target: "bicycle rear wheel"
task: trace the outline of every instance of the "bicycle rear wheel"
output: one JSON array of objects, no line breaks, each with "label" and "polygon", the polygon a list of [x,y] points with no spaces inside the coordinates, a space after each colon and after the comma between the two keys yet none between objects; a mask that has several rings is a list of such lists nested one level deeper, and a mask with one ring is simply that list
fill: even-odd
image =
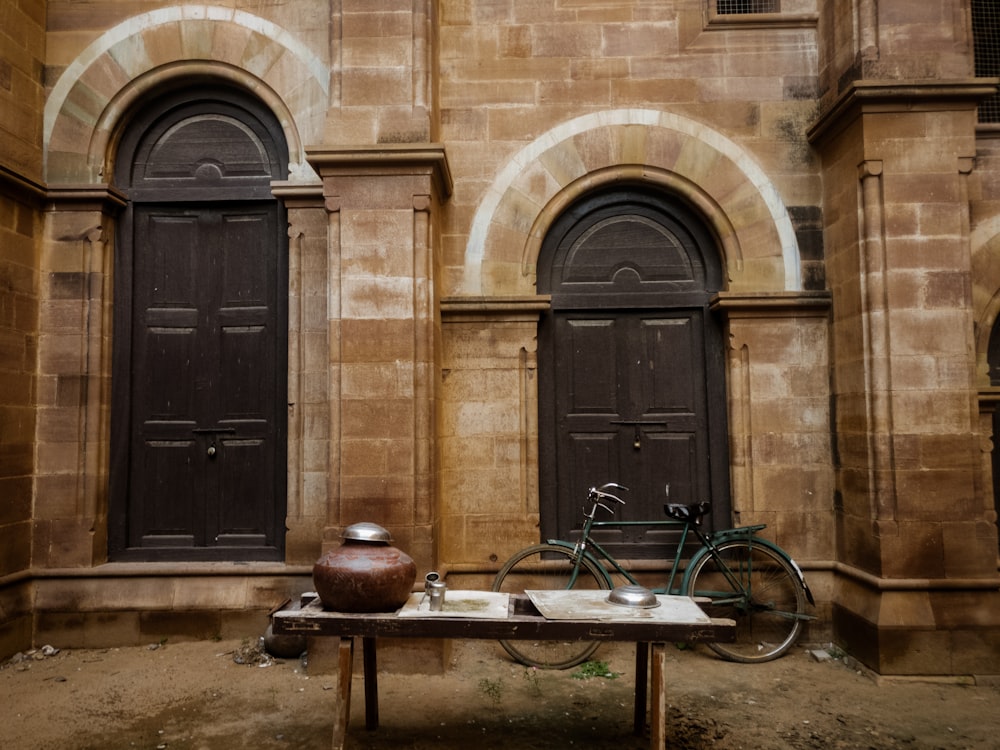
[{"label": "bicycle rear wheel", "polygon": [[[525,548],[509,559],[497,574],[492,587],[494,592],[522,593],[526,590],[568,590],[575,561],[573,550],[556,545],[542,543]],[[501,645],[514,659],[525,665],[548,669],[565,669],[586,661],[596,650],[600,644],[593,641],[567,641],[501,640]],[[608,581],[600,569],[591,559],[581,559],[577,578],[572,589],[609,589]]]},{"label": "bicycle rear wheel", "polygon": [[719,561],[711,555],[706,555],[695,562],[689,577],[688,596],[707,597],[713,602],[702,606],[711,617],[733,619],[736,623],[736,640],[731,643],[708,643],[710,647],[723,658],[740,663],[765,662],[781,656],[794,644],[801,631],[806,605],[806,595],[797,575],[784,557],[768,547],[745,540],[730,540],[716,546],[719,558],[732,574],[733,582],[721,572]]}]

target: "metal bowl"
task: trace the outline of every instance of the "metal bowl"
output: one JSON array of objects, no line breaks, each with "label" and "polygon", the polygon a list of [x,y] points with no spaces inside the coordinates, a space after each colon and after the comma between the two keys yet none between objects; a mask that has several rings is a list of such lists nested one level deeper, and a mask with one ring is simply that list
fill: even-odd
[{"label": "metal bowl", "polygon": [[655,595],[651,590],[639,585],[628,584],[619,586],[612,590],[607,599],[609,603],[620,606],[624,606],[636,608],[654,608],[660,605]]},{"label": "metal bowl", "polygon": [[372,522],[360,522],[349,526],[341,533],[341,538],[347,540],[365,541],[376,543],[387,543],[393,540],[388,530]]}]

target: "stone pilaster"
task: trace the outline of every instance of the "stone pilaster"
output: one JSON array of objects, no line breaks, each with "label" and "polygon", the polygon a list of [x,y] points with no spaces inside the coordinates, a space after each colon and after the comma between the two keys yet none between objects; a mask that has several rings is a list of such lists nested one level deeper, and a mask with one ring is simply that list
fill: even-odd
[{"label": "stone pilaster", "polygon": [[125,204],[123,198],[108,186],[61,186],[48,189],[49,209],[45,214],[40,266],[41,306],[39,316],[38,368],[37,457],[32,564],[38,568],[88,566],[105,560],[107,545],[107,490],[109,458],[112,292],[111,275],[114,241],[113,215]]},{"label": "stone pilaster", "polygon": [[434,81],[433,70],[437,3],[430,0],[415,0],[403,3],[373,3],[360,0],[337,0],[331,4],[332,106],[328,114],[325,135],[326,142],[368,144],[425,143],[436,136],[435,116],[432,105]]},{"label": "stone pilaster", "polygon": [[979,416],[976,404],[967,179],[975,149],[975,100],[992,88],[971,80],[963,82],[856,83],[826,114],[810,135],[822,153],[827,174],[827,275],[833,295],[833,380],[837,467],[837,582],[833,607],[835,629],[849,651],[881,673],[996,671],[1000,614],[996,557],[997,542],[991,504],[983,493]]},{"label": "stone pilaster", "polygon": [[288,409],[287,526],[285,562],[292,564],[312,563],[319,557],[322,532],[327,524],[328,480],[330,473],[330,409],[328,381],[330,370],[330,333],[328,321],[328,235],[329,217],[321,185],[298,185],[290,183],[276,183],[272,187],[275,196],[282,201],[287,211],[289,244]]},{"label": "stone pilaster", "polygon": [[398,546],[413,555],[422,569],[434,561],[433,526],[435,521],[436,483],[434,453],[437,373],[439,369],[439,315],[436,293],[439,246],[438,215],[441,203],[451,192],[451,180],[443,147],[432,143],[413,146],[318,148],[309,150],[309,161],[321,176],[329,221],[328,261],[330,354],[328,379],[331,427],[326,541],[337,542],[341,528],[357,521],[373,521],[390,529]]}]

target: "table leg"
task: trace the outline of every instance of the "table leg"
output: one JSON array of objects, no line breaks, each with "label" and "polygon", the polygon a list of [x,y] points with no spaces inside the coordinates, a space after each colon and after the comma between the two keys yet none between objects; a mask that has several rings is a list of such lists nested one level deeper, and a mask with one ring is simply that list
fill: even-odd
[{"label": "table leg", "polygon": [[648,675],[649,642],[636,642],[634,705],[634,734],[638,736],[644,735],[645,727]]},{"label": "table leg", "polygon": [[362,642],[363,650],[366,729],[372,732],[378,728],[379,722],[378,688],[376,642],[375,637],[364,637]]},{"label": "table leg", "polygon": [[653,643],[651,649],[651,658],[652,664],[650,680],[651,684],[651,695],[650,746],[652,750],[661,750],[665,747],[666,739],[666,707],[664,671],[665,667],[665,645],[661,643]]},{"label": "table leg", "polygon": [[338,667],[335,696],[333,737],[332,746],[333,750],[343,750],[345,744],[347,728],[350,715],[350,701],[353,665],[354,638],[339,638]]}]

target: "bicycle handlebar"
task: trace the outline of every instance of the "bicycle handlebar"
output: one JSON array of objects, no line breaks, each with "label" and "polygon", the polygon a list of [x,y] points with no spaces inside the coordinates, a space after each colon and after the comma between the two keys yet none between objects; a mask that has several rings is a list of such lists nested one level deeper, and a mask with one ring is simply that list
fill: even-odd
[{"label": "bicycle handlebar", "polygon": [[612,489],[619,491],[629,491],[628,488],[614,482],[610,482],[598,487],[591,487],[588,492],[588,500],[593,504],[588,517],[593,518],[598,506],[613,514],[615,510],[601,501],[608,500],[624,505],[625,501],[616,495],[607,490]]}]

